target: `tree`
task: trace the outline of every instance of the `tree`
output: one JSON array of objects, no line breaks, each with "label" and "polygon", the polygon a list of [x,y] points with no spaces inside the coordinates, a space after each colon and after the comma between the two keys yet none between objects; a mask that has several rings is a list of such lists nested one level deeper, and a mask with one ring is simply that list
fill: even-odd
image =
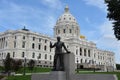
[{"label": "tree", "polygon": [[18,71],[22,65],[22,61],[20,60],[13,60],[12,62],[12,66],[14,71]]},{"label": "tree", "polygon": [[118,70],[120,70],[120,64],[116,64],[117,71]]},{"label": "tree", "polygon": [[5,60],[4,61],[4,66],[5,72],[10,72],[12,68],[12,58],[10,58],[10,53],[8,53]]},{"label": "tree", "polygon": [[34,60],[30,60],[28,63],[29,70],[33,71],[33,69],[35,65],[35,61]]},{"label": "tree", "polygon": [[106,3],[108,8],[107,9],[108,13],[107,14],[107,18],[109,18],[109,20],[113,21],[113,28],[115,37],[119,40],[120,40],[120,0],[105,0],[105,5]]}]

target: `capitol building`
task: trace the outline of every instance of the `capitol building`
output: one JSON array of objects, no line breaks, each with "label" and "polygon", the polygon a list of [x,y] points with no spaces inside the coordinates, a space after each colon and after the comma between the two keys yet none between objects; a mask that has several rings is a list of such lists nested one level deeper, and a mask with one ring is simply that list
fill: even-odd
[{"label": "capitol building", "polygon": [[78,68],[98,68],[105,71],[106,70],[112,70],[116,69],[115,58],[115,53],[110,51],[102,50],[97,48],[95,43],[91,41],[88,41],[85,36],[81,35],[80,31],[80,27],[77,22],[77,21],[74,16],[70,13],[69,8],[70,7],[66,6],[64,12],[58,19],[54,27],[54,37],[49,37],[49,36],[34,32],[31,31],[25,28],[24,28],[20,30],[9,30],[0,33],[0,65],[2,65],[2,60],[5,59],[7,54],[10,53],[10,57],[14,59],[21,59],[23,62],[24,64],[24,59],[28,60],[27,61],[27,62],[32,59],[36,61],[36,66],[45,67],[51,67],[53,66],[54,54],[54,49],[51,49],[50,46],[50,42],[55,43],[56,41],[56,37],[59,36],[61,37],[61,41],[63,41],[70,52],[75,55],[75,62],[77,67],[78,65]]}]

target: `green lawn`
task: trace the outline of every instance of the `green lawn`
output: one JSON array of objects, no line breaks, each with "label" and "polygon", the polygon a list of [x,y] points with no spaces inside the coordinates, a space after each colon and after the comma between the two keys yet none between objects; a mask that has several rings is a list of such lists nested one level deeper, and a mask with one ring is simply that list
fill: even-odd
[{"label": "green lawn", "polygon": [[[118,78],[118,80],[120,80],[120,72],[94,72],[90,70],[89,69],[87,73],[87,70],[81,70],[80,69],[79,74],[116,74]],[[26,69],[26,73],[35,73],[46,72],[50,72],[51,70],[51,68],[47,68],[35,67],[33,71],[30,71],[27,67]],[[31,80],[31,75],[28,75],[24,76],[11,76],[7,77],[7,80]],[[24,68],[21,68],[20,70],[15,73],[19,73],[23,74]]]},{"label": "green lawn", "polygon": [[[32,71],[27,68],[25,68],[25,71],[27,73],[32,73],[45,72],[50,72],[51,70],[51,68],[47,68],[35,67]],[[24,68],[21,68],[20,70],[15,73],[23,73],[24,69]]]},{"label": "green lawn", "polygon": [[11,76],[7,77],[7,80],[31,80],[31,75],[28,75],[24,76]]}]

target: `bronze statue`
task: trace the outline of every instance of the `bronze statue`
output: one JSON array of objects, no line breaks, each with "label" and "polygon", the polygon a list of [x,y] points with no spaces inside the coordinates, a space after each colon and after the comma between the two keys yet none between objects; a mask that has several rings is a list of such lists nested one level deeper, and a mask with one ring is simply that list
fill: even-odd
[{"label": "bronze statue", "polygon": [[57,37],[57,42],[53,44],[55,45],[52,45],[51,41],[50,44],[50,48],[51,48],[55,47],[55,51],[54,60],[53,67],[53,71],[64,71],[64,61],[63,63],[64,59],[64,54],[63,56],[64,53],[62,51],[62,47],[67,51],[65,52],[70,53],[67,49],[64,44],[65,43],[60,41],[60,37]]}]

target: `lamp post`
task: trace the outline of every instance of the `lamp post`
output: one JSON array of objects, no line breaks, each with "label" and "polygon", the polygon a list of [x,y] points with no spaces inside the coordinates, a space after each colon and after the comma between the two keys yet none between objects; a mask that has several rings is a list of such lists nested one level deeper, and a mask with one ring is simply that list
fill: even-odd
[{"label": "lamp post", "polygon": [[39,62],[40,56],[39,54],[37,58],[38,60],[38,64],[39,66]]},{"label": "lamp post", "polygon": [[24,59],[24,71],[23,75],[25,76],[26,71],[25,67],[26,69],[26,56]]},{"label": "lamp post", "polygon": [[95,62],[96,61],[92,60],[93,70],[94,73],[95,71]]},{"label": "lamp post", "polygon": [[78,66],[78,58],[77,61],[77,73],[79,73]]}]

